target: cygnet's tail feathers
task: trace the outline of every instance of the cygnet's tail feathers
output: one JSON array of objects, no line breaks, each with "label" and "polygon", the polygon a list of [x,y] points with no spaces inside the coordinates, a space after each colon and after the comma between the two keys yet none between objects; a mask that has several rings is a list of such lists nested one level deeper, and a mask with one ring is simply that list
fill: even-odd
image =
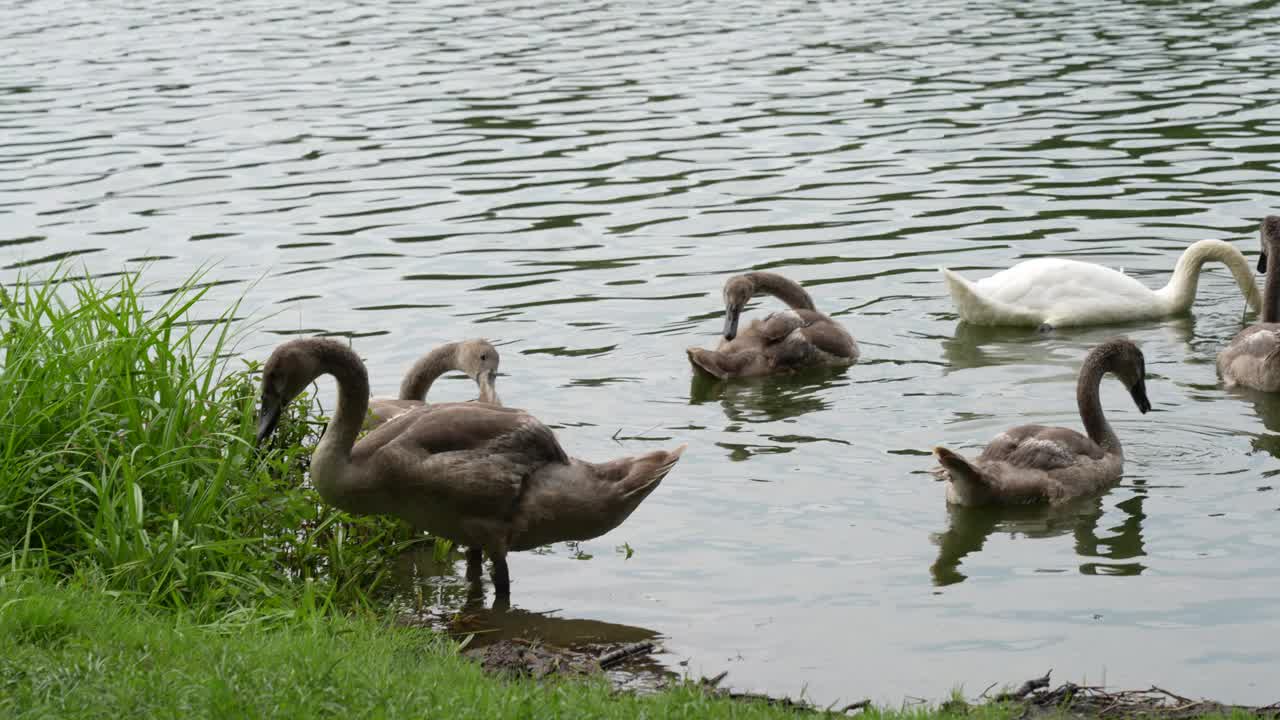
[{"label": "cygnet's tail feathers", "polygon": [[988,480],[978,468],[958,454],[940,446],[933,449],[934,454],[948,475],[947,479],[957,486],[957,490],[965,494],[976,493],[985,493],[991,489]]},{"label": "cygnet's tail feathers", "polygon": [[673,468],[687,448],[686,443],[671,451],[657,451],[636,458],[626,476],[621,481],[623,496],[633,496],[637,494],[644,496],[652,492]]},{"label": "cygnet's tail feathers", "polygon": [[725,379],[734,373],[730,365],[728,356],[718,352],[696,347],[691,347],[687,349],[688,358],[695,366],[719,379]]}]

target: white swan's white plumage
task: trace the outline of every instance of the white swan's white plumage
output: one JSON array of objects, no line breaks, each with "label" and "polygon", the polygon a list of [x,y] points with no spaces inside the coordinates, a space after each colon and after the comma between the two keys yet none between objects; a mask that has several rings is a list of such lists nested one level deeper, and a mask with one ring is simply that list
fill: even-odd
[{"label": "white swan's white plumage", "polygon": [[1229,268],[1250,306],[1257,311],[1261,305],[1261,298],[1248,262],[1234,246],[1219,240],[1201,240],[1189,246],[1179,259],[1171,279],[1165,287],[1154,290],[1122,272],[1101,265],[1063,258],[1041,258],[1029,260],[977,281],[969,281],[949,269],[941,269],[962,320],[978,325],[1051,326],[1058,327],[1115,323],[1136,320],[1160,318],[1188,312],[1194,300],[1201,266],[1208,261],[1222,262]]}]

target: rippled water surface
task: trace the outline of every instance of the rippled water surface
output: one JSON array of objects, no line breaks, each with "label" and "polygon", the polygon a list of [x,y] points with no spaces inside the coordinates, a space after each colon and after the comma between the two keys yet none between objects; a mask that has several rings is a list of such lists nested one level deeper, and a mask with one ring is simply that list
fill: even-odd
[{"label": "rippled water surface", "polygon": [[[664,638],[669,668],[717,674],[737,687],[834,699],[927,697],[1040,675],[1134,687],[1151,683],[1234,701],[1271,701],[1279,625],[1280,402],[1221,389],[1214,354],[1251,316],[1223,267],[1208,269],[1192,317],[1122,328],[1145,349],[1154,412],[1141,417],[1115,381],[1102,394],[1129,458],[1124,483],[1100,499],[1052,511],[949,511],[928,471],[933,444],[974,450],[1002,428],[1030,420],[1075,426],[1074,375],[1086,350],[1116,328],[1064,332],[986,331],[959,324],[935,267],[948,265],[974,278],[1034,255],[1069,255],[1124,268],[1152,287],[1164,284],[1181,249],[1198,238],[1225,238],[1253,256],[1259,217],[1276,208],[1280,86],[1273,3],[968,1],[892,2],[357,2],[262,0],[232,3],[0,1],[0,259],[7,282],[66,257],[100,275],[146,264],[161,287],[212,261],[218,303],[247,293],[249,310],[274,314],[245,350],[260,359],[286,334],[323,332],[347,336],[368,360],[376,392],[392,393],[410,360],[438,342],[481,334],[501,346],[503,399],[552,423],[570,452],[591,460],[689,442],[686,459],[625,525],[604,538],[511,559],[521,632]],[[719,385],[693,378],[683,348],[715,343],[723,278],[751,267],[792,275],[861,340],[865,361],[844,371]],[[468,382],[453,379],[432,391],[440,400],[472,397]],[[426,593],[448,605],[457,580],[427,578]]]}]

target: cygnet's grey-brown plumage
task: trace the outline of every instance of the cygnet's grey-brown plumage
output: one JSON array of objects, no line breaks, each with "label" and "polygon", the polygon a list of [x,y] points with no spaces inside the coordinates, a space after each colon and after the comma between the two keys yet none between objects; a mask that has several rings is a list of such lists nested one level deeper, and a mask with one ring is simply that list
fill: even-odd
[{"label": "cygnet's grey-brown plumage", "polygon": [[1124,457],[1119,439],[1103,414],[1099,398],[1099,385],[1104,374],[1113,373],[1126,386],[1140,412],[1145,413],[1150,409],[1145,383],[1145,361],[1140,349],[1126,338],[1114,338],[1095,347],[1086,357],[1077,381],[1077,403],[1087,436],[1066,428],[1037,425],[1023,425],[1008,430],[991,441],[976,459],[968,460],[943,447],[934,447],[934,453],[941,464],[939,476],[948,481],[947,502],[965,506],[1045,502],[1059,502],[1106,490],[1122,477]]},{"label": "cygnet's grey-brown plumage", "polygon": [[500,358],[497,349],[485,339],[472,339],[442,344],[419,358],[404,376],[397,398],[371,398],[364,428],[372,429],[401,414],[426,405],[426,397],[434,381],[447,371],[462,371],[475,382],[479,390],[479,402],[497,405],[502,404],[496,392],[496,381]]},{"label": "cygnet's grey-brown plumage", "polygon": [[1261,222],[1260,233],[1262,248],[1257,267],[1259,272],[1266,273],[1260,322],[1240,331],[1217,356],[1217,367],[1227,387],[1242,386],[1268,392],[1280,392],[1280,273],[1273,268],[1268,273],[1268,262],[1274,263],[1280,252],[1280,216],[1270,215]]},{"label": "cygnet's grey-brown plumage", "polygon": [[[751,272],[728,278],[722,292],[726,310],[723,338],[715,351],[694,347],[687,348],[687,354],[694,365],[719,378],[759,376],[811,367],[848,365],[856,362],[859,352],[856,342],[844,327],[825,314],[817,311],[811,296],[797,283],[779,274],[768,272]],[[790,308],[755,320],[739,334],[738,329],[740,315],[751,298],[758,294],[771,295],[785,302]]]},{"label": "cygnet's grey-brown plumage", "polygon": [[331,374],[338,382],[338,400],[332,419],[312,454],[309,477],[325,502],[354,514],[391,514],[435,535],[468,547],[469,572],[478,572],[479,548],[493,561],[493,579],[498,596],[510,595],[506,553],[554,542],[595,538],[621,524],[664,478],[677,461],[686,446],[598,464],[568,457],[549,428],[523,410],[478,403],[444,403],[416,409],[389,420],[358,441],[369,403],[368,373],[356,353],[341,343],[320,337],[289,341],[275,348],[264,367],[258,435],[259,444],[275,430],[282,408],[320,375]]}]

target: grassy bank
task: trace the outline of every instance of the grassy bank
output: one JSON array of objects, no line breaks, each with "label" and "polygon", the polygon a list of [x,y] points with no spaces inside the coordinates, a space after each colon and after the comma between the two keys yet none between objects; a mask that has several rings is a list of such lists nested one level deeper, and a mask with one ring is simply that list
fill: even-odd
[{"label": "grassy bank", "polygon": [[355,602],[376,583],[384,554],[407,536],[396,524],[380,519],[352,519],[326,510],[302,484],[310,441],[323,424],[307,397],[294,404],[274,453],[262,454],[253,445],[256,368],[234,357],[239,324],[233,307],[211,317],[200,304],[207,289],[198,275],[176,289],[146,290],[132,274],[104,283],[60,275],[0,292],[0,334],[3,350],[0,391],[0,558],[10,569],[37,569],[65,576],[85,576],[107,589],[210,622],[259,621]]},{"label": "grassy bank", "polygon": [[[338,616],[264,626],[245,626],[232,633],[220,633],[93,592],[9,577],[0,592],[0,716],[90,718],[259,717],[608,718],[796,718],[796,712],[764,705],[713,698],[691,685],[648,697],[613,694],[603,681],[505,681],[486,676],[476,665],[461,658],[449,641],[426,631],[390,626],[366,617]],[[1007,718],[1008,711],[988,709],[970,717]],[[889,717],[946,717],[916,711]]]},{"label": "grassy bank", "polygon": [[[112,597],[101,591],[10,574],[0,577],[0,717],[11,718],[294,718],[684,718],[793,719],[818,715],[763,703],[715,697],[691,682],[646,697],[614,693],[603,679],[501,680],[485,674],[476,664],[460,657],[451,641],[430,631],[390,625],[367,613],[320,615],[284,623],[239,625],[231,633],[189,623],[171,614]],[[954,700],[941,706],[888,710],[871,706],[855,715],[870,720],[1012,720],[1016,718],[1105,718],[1144,717],[1164,719],[1275,717],[1275,713],[1222,709],[1206,713],[1187,708],[1126,705],[1120,696],[1087,702],[1082,693],[1081,700],[1036,706],[1013,703],[970,705]]]}]

